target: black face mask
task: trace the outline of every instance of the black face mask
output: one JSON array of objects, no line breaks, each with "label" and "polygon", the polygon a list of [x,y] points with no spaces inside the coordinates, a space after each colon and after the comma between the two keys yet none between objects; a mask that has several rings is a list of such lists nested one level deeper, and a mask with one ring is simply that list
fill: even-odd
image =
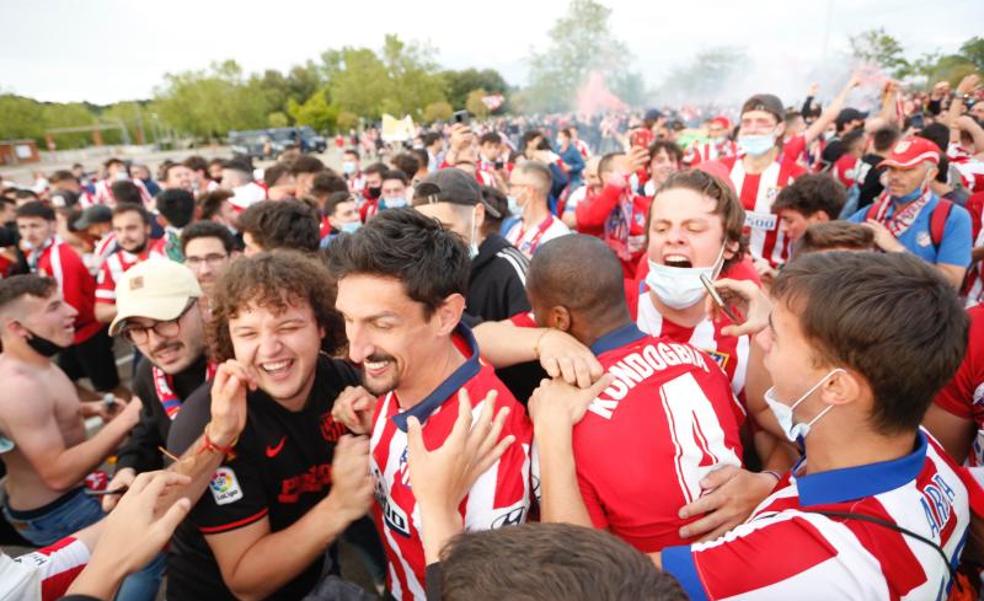
[{"label": "black face mask", "polygon": [[26,339],[26,343],[36,352],[46,358],[50,358],[67,348],[59,345],[27,329],[30,337]]},{"label": "black face mask", "polygon": [[381,187],[367,187],[366,190],[367,194],[367,198],[374,200],[379,198],[381,195]]}]

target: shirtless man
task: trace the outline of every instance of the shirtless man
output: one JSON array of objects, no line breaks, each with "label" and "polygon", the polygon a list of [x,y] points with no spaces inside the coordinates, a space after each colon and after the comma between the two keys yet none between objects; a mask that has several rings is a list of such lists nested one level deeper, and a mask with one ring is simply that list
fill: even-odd
[{"label": "shirtless man", "polygon": [[114,451],[138,420],[141,404],[135,399],[125,406],[117,400],[113,411],[118,415],[87,441],[83,417],[94,412],[94,408],[84,409],[70,380],[52,361],[53,355],[72,344],[76,310],[62,299],[55,280],[34,275],[19,275],[0,281],[0,342],[4,351],[0,356],[0,380],[3,384],[3,393],[0,397],[0,434],[6,439],[4,447],[12,447],[2,455],[7,470],[6,485],[7,497],[2,509],[5,517],[23,537],[38,546],[48,545],[99,519],[103,516],[98,499],[83,493],[82,480]]}]

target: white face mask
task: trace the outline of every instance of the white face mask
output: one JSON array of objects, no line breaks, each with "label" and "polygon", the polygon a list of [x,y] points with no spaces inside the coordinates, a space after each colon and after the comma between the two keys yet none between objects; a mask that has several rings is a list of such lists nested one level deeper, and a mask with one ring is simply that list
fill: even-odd
[{"label": "white face mask", "polygon": [[724,244],[713,266],[706,267],[683,268],[666,266],[649,260],[649,272],[646,277],[646,283],[649,287],[665,305],[673,309],[681,310],[701,302],[706,294],[706,290],[700,280],[700,274],[704,275],[713,281],[717,276],[723,261]]},{"label": "white face mask", "polygon": [[843,372],[843,368],[835,368],[827,374],[805,392],[800,398],[790,405],[785,404],[777,400],[774,395],[774,387],[767,390],[764,394],[764,399],[777,420],[788,440],[794,442],[800,437],[805,438],[812,427],[828,412],[832,409],[834,405],[829,405],[808,423],[794,423],[793,418],[794,409],[823,385],[830,377],[839,372]]}]

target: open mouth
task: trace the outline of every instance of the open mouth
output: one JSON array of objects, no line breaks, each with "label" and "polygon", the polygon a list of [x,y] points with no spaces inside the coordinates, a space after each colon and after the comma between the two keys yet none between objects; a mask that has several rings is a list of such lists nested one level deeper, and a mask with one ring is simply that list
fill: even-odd
[{"label": "open mouth", "polygon": [[182,346],[181,344],[175,344],[166,346],[154,352],[152,356],[157,361],[161,363],[168,363],[176,359]]},{"label": "open mouth", "polygon": [[275,377],[282,376],[288,373],[295,361],[291,359],[285,359],[283,360],[266,362],[259,364],[259,368],[268,375]]},{"label": "open mouth", "polygon": [[671,254],[663,256],[663,264],[669,267],[684,268],[692,268],[693,266],[689,258],[678,254]]},{"label": "open mouth", "polygon": [[367,359],[362,363],[365,373],[370,377],[378,377],[387,371],[387,370],[394,362],[390,359],[381,359],[373,361]]}]

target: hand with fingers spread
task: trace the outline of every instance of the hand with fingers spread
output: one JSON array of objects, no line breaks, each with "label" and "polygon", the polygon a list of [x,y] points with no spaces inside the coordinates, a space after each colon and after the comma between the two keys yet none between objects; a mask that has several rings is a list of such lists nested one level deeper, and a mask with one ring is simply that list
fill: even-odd
[{"label": "hand with fingers spread", "polygon": [[877,220],[873,219],[867,219],[863,225],[874,232],[874,241],[876,246],[885,252],[906,252],[905,246],[901,244],[895,236],[884,224]]},{"label": "hand with fingers spread", "polygon": [[414,416],[408,417],[408,467],[412,489],[421,513],[422,527],[422,542],[427,563],[436,562],[444,543],[462,529],[462,520],[457,508],[479,477],[491,467],[515,441],[515,436],[508,435],[499,440],[510,410],[507,406],[495,411],[497,392],[492,390],[477,407],[479,414],[474,421],[470,398],[466,389],[460,389],[458,400],[458,415],[450,433],[442,445],[432,451],[426,448],[420,422]]},{"label": "hand with fingers spread", "polygon": [[255,375],[243,364],[231,358],[218,366],[211,388],[211,419],[208,429],[208,435],[215,444],[223,447],[230,446],[237,438],[245,426],[247,413],[246,396],[248,391],[257,390],[257,381]]},{"label": "hand with fingers spread", "polygon": [[542,367],[552,379],[560,377],[567,382],[582,388],[587,388],[604,373],[601,365],[590,349],[573,337],[559,330],[551,330],[545,332],[541,337],[537,346],[539,359]]},{"label": "hand with fingers spread", "polygon": [[335,400],[331,412],[334,420],[344,425],[352,432],[356,434],[369,434],[372,428],[372,418],[377,401],[376,397],[360,386],[355,387],[349,386],[344,389]]},{"label": "hand with fingers spread", "polygon": [[700,483],[704,491],[703,496],[680,509],[679,515],[680,519],[686,520],[696,516],[703,516],[682,527],[679,533],[681,538],[699,537],[701,541],[714,540],[746,520],[751,513],[774,489],[777,481],[775,477],[768,473],[754,473],[734,466],[726,465],[708,474]]},{"label": "hand with fingers spread", "polygon": [[185,486],[190,481],[189,477],[171,472],[147,472],[136,477],[114,511],[106,517],[101,536],[92,553],[89,563],[70,588],[68,594],[82,594],[109,600],[125,576],[142,568],[156,554],[161,550],[171,537],[175,529],[191,508],[190,500],[182,498],[162,511],[158,511],[159,500],[166,495],[169,488]]},{"label": "hand with fingers spread", "polygon": [[[745,316],[745,320],[742,324],[730,325],[722,328],[722,334],[731,336],[754,335],[768,326],[769,315],[771,311],[771,303],[761,288],[752,281],[725,278],[713,281],[714,287],[727,305],[735,306]],[[705,301],[707,313],[715,320],[720,309],[709,296]]]},{"label": "hand with fingers spread", "polygon": [[507,406],[495,411],[497,392],[493,389],[476,408],[479,413],[473,424],[473,414],[468,391],[461,388],[458,397],[458,416],[448,437],[440,447],[432,450],[427,449],[423,439],[422,426],[416,417],[410,416],[407,421],[408,429],[408,466],[412,488],[418,503],[444,505],[442,509],[456,509],[480,475],[489,469],[515,440],[515,436],[509,435],[499,439],[510,410]]}]

